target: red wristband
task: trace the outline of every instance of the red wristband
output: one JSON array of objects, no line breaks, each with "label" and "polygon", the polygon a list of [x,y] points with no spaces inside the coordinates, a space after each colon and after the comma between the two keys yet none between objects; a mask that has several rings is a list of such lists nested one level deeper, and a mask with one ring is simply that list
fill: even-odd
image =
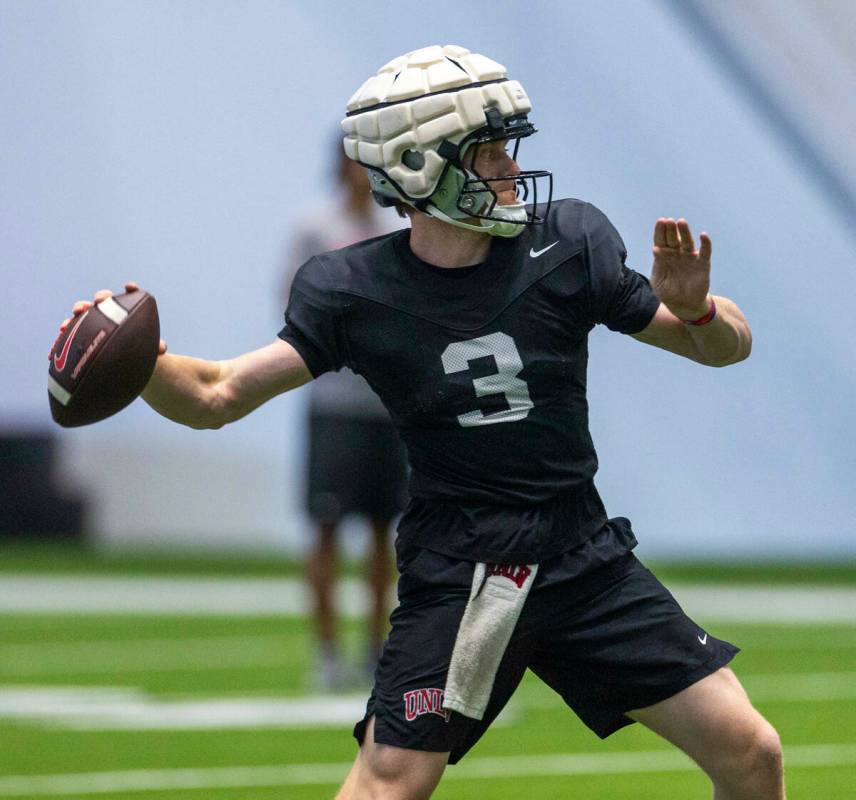
[{"label": "red wristband", "polygon": [[695,326],[702,326],[707,324],[713,320],[716,316],[716,306],[713,298],[711,296],[710,300],[708,312],[701,317],[695,320],[682,319],[681,321],[685,324]]}]

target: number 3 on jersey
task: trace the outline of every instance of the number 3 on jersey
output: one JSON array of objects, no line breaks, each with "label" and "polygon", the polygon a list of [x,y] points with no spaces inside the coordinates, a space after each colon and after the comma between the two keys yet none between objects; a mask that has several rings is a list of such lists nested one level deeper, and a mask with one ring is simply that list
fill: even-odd
[{"label": "number 3 on jersey", "polygon": [[499,332],[480,337],[450,344],[442,354],[442,362],[446,375],[468,370],[470,361],[492,355],[496,363],[497,373],[473,379],[476,396],[481,397],[493,394],[503,394],[508,404],[508,409],[486,414],[478,409],[460,415],[456,418],[462,426],[466,427],[518,421],[526,417],[533,406],[526,382],[516,376],[523,370],[523,364],[514,340],[505,333]]}]

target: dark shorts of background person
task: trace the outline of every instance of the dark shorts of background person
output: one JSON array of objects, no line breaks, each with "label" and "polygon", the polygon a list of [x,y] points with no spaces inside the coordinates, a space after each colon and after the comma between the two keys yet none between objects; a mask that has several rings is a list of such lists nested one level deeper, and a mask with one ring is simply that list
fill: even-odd
[{"label": "dark shorts of background person", "polygon": [[400,606],[392,613],[392,630],[382,654],[365,717],[355,726],[354,735],[361,744],[369,717],[375,715],[374,741],[408,749],[451,753],[449,763],[454,765],[477,742],[511,697],[528,668],[554,689],[589,728],[602,738],[633,722],[625,712],[662,701],[726,665],[740,649],[712,636],[686,616],[674,598],[631,551],[636,542],[627,519],[615,517],[601,532],[578,548],[542,564],[498,672],[486,714],[481,722],[441,710],[439,705],[458,626],[469,596],[473,565],[429,550],[398,545]]},{"label": "dark shorts of background person", "polygon": [[346,514],[355,513],[374,518],[390,520],[400,513],[406,501],[407,468],[405,450],[390,419],[372,417],[328,415],[312,413],[309,418],[308,465],[306,505],[310,517],[321,522],[336,523]]}]

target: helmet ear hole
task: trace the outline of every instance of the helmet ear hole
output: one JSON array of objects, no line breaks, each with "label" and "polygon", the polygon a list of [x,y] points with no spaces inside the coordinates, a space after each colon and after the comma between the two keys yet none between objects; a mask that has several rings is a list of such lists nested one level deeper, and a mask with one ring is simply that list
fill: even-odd
[{"label": "helmet ear hole", "polygon": [[402,155],[401,161],[405,166],[414,171],[419,171],[425,166],[425,157],[422,152],[408,149]]}]

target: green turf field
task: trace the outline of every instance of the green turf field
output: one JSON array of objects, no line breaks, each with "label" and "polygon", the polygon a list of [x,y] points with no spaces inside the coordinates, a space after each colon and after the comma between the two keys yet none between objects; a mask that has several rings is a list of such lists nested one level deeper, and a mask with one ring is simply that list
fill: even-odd
[{"label": "green turf field", "polygon": [[[313,693],[310,639],[306,622],[293,616],[112,613],[108,600],[103,611],[89,613],[0,611],[0,797],[209,800],[330,798],[356,750],[349,731],[366,692],[326,697]],[[545,686],[528,677],[502,718],[460,765],[449,768],[436,798],[596,798],[600,800],[709,797],[708,783],[682,756],[636,725],[602,742],[587,731]],[[708,627],[744,648],[734,665],[761,710],[779,728],[785,747],[790,798],[833,799],[856,798],[856,622],[850,624],[748,624],[732,621]],[[162,572],[119,560],[95,563],[85,557],[62,569],[62,557],[46,560],[17,552],[0,570],[0,594],[4,578],[28,572],[61,576],[83,572],[138,577]],[[241,577],[254,571],[253,564],[241,563],[239,572],[205,562],[185,562],[189,576]],[[782,587],[781,568],[768,573],[755,567],[749,576],[753,582],[768,579]],[[839,569],[829,572],[830,586],[856,589]],[[360,641],[357,623],[347,624],[350,647],[356,652]],[[824,569],[811,572],[811,585],[823,583]],[[674,571],[684,582],[694,576],[684,568]],[[269,563],[254,572],[262,576],[274,574]],[[716,580],[728,578],[728,568],[719,567]]]}]

